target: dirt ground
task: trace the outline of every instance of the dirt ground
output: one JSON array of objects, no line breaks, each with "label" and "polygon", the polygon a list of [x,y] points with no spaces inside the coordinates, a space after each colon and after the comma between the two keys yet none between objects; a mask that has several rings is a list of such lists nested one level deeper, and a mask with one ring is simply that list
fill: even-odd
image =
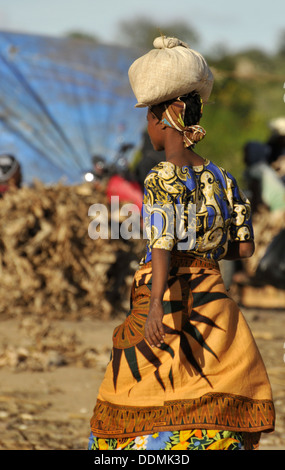
[{"label": "dirt ground", "polygon": [[[89,318],[55,320],[28,316],[20,318],[1,318],[0,323],[0,450],[75,450],[88,448],[89,423],[98,390],[110,353],[112,330],[120,323],[122,316],[107,321]],[[260,448],[264,450],[285,450],[285,336],[284,325],[285,313],[277,310],[242,310],[252,330],[265,362],[271,381],[277,414],[276,433],[263,435]]]}]

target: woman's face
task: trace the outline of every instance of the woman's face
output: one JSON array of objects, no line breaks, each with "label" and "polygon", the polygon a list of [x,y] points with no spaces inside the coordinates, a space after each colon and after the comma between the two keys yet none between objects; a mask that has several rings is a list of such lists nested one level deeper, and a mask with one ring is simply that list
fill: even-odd
[{"label": "woman's face", "polygon": [[148,125],[147,131],[154,149],[154,150],[159,151],[165,150],[164,149],[164,135],[162,127],[157,117],[152,113],[150,109],[148,109],[147,117]]}]

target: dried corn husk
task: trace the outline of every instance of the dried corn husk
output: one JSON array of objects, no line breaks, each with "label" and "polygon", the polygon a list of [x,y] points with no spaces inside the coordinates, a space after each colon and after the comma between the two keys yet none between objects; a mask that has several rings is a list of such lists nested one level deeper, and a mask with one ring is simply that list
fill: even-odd
[{"label": "dried corn husk", "polygon": [[[0,291],[0,313],[11,315],[30,313],[45,314],[57,316],[68,314],[79,316],[86,313],[99,317],[107,317],[118,309],[128,295],[129,287],[123,279],[134,272],[131,262],[139,260],[138,243],[126,242],[122,240],[101,239],[93,240],[88,236],[88,227],[92,219],[88,215],[88,209],[93,203],[109,204],[103,192],[96,192],[92,186],[86,185],[71,186],[57,185],[48,187],[36,182],[33,188],[25,187],[7,192],[0,201],[0,272],[1,276]],[[118,257],[124,252],[124,263],[118,263]],[[121,283],[117,285],[116,272],[120,272]]]}]

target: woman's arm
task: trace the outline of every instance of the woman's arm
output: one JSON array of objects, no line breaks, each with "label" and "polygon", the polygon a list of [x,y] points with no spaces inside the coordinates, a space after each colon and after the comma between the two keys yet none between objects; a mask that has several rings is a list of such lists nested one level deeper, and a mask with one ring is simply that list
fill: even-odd
[{"label": "woman's arm", "polygon": [[226,255],[223,259],[228,260],[234,260],[251,257],[253,254],[255,250],[255,245],[254,241],[245,241],[241,242],[229,242],[227,254]]},{"label": "woman's arm", "polygon": [[164,314],[162,302],[164,293],[165,292],[169,271],[171,252],[164,249],[153,248],[152,251],[152,288],[149,311],[145,326],[145,337],[152,347],[155,346],[159,347],[162,342],[163,344],[164,332],[162,323],[162,319]]}]

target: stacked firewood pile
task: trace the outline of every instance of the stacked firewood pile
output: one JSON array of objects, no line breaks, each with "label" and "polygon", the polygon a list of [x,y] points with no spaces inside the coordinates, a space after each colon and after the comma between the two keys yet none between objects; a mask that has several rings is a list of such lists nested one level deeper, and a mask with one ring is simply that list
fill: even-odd
[{"label": "stacked firewood pile", "polygon": [[60,184],[46,187],[39,182],[32,187],[24,187],[18,190],[7,192],[0,201],[0,270],[1,274],[0,293],[0,312],[12,316],[24,313],[33,313],[58,317],[68,314],[76,317],[87,313],[99,318],[107,317],[122,307],[127,298],[133,273],[139,260],[141,247],[140,243],[130,241],[106,239],[91,239],[88,233],[88,227],[92,220],[88,214],[89,207],[96,203],[108,205],[104,192],[99,192],[89,185],[65,186]]},{"label": "stacked firewood pile", "polygon": [[[88,228],[92,220],[88,213],[89,209],[95,202],[109,207],[104,188],[100,191],[96,190],[90,185],[67,186],[59,184],[54,186],[45,186],[38,182],[32,187],[25,187],[7,192],[0,201],[0,314],[15,316],[21,314],[35,314],[58,318],[68,314],[77,319],[86,314],[101,318],[107,318],[111,315],[126,310],[133,276],[144,249],[145,240],[116,240],[99,238],[95,240],[89,237]],[[256,250],[255,255],[244,262],[244,268],[249,278],[253,280],[259,262],[273,238],[285,225],[284,211],[269,212],[266,208],[262,208],[254,217]],[[111,211],[107,210],[110,224]]]}]

